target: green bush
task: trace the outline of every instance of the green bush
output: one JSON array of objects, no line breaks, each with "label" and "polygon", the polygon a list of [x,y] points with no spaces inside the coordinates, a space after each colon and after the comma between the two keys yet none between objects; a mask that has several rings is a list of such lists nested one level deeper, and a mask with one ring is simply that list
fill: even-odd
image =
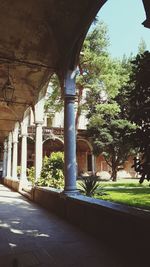
[{"label": "green bush", "polygon": [[17,166],[17,176],[20,177],[21,171],[21,166]]},{"label": "green bush", "polygon": [[29,168],[28,167],[27,173],[28,171],[28,181],[32,183],[33,186],[35,183],[35,167],[33,166]]},{"label": "green bush", "polygon": [[41,173],[41,177],[38,181],[37,185],[42,186],[48,186],[53,187],[58,189],[62,189],[64,186],[64,172],[63,174],[64,166],[64,154],[61,152],[53,152],[50,156],[50,157],[45,156],[43,162],[43,164]]}]

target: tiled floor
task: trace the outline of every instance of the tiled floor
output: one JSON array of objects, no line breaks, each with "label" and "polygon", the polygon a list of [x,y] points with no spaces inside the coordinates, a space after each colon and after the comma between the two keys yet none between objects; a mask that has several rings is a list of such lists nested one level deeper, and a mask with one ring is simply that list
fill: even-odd
[{"label": "tiled floor", "polygon": [[30,202],[18,193],[10,191],[10,190],[2,185],[0,185],[0,267],[49,267],[122,267],[127,266],[119,257],[119,255],[102,243],[82,232],[77,228],[71,225],[52,214],[49,213],[35,204]]}]

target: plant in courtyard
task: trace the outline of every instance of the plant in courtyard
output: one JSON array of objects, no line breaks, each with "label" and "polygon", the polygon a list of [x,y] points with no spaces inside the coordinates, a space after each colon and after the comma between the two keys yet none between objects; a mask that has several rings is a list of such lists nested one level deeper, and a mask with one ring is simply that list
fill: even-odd
[{"label": "plant in courtyard", "polygon": [[85,194],[85,195],[90,197],[94,196],[94,195],[98,189],[100,195],[100,189],[102,189],[99,184],[98,177],[93,175],[91,176],[82,176],[82,180],[83,181],[79,182],[79,190],[80,192]]},{"label": "plant in courtyard", "polygon": [[20,177],[21,171],[21,166],[17,166],[17,176]]},{"label": "plant in courtyard", "polygon": [[29,168],[28,168],[27,172],[28,174],[27,176],[29,183],[30,181],[33,186],[35,183],[35,167],[33,166]]},{"label": "plant in courtyard", "polygon": [[64,168],[64,156],[62,152],[53,152],[49,157],[45,156],[43,161],[43,165],[40,178],[38,181],[38,185],[41,186],[48,186],[60,189],[63,188],[64,184],[64,176],[63,172]]}]

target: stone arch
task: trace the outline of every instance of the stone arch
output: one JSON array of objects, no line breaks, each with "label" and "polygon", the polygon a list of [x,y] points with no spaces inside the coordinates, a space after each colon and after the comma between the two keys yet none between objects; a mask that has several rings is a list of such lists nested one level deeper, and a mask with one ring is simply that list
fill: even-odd
[{"label": "stone arch", "polygon": [[62,139],[58,137],[50,137],[46,139],[43,143],[43,156],[48,156],[53,152],[61,151],[62,153],[64,150],[64,143]]},{"label": "stone arch", "polygon": [[80,175],[81,173],[92,172],[92,154],[93,150],[92,146],[88,140],[82,138],[78,138],[80,139],[77,139],[77,146],[76,150],[77,158],[78,174]]}]

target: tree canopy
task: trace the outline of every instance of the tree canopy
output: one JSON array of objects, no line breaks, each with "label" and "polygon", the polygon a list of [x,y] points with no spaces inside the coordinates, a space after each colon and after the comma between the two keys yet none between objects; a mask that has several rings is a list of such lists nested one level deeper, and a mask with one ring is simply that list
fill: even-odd
[{"label": "tree canopy", "polygon": [[150,180],[150,52],[146,51],[142,54],[138,54],[136,58],[132,63],[132,73],[130,78],[130,82],[128,86],[131,92],[130,95],[130,112],[132,121],[135,122],[138,127],[134,138],[136,146],[139,147],[139,152],[141,153],[141,157],[138,163],[137,170],[141,175],[140,183],[142,183],[144,179]]}]

